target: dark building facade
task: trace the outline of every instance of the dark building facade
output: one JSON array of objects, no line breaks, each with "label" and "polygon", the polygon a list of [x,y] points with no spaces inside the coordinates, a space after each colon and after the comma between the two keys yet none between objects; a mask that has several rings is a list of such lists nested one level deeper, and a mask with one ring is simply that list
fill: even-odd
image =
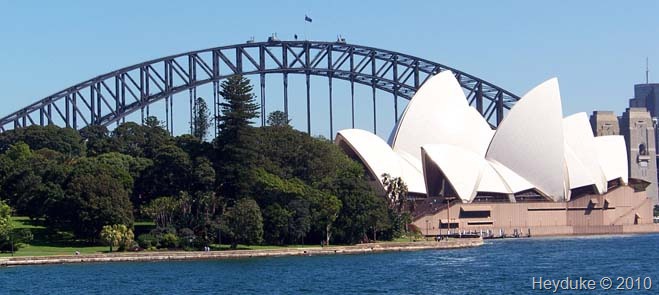
[{"label": "dark building facade", "polygon": [[[657,117],[659,116],[659,83],[647,83],[645,84],[638,84],[634,85],[634,98],[629,100],[629,108],[645,108],[650,114],[656,126]],[[657,135],[657,130],[655,127],[655,148],[659,143],[659,138]]]}]

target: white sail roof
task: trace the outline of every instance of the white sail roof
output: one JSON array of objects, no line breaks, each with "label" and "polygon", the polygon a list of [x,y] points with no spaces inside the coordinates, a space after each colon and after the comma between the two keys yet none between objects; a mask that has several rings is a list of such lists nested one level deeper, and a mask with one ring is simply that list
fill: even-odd
[{"label": "white sail roof", "polygon": [[506,182],[498,173],[494,168],[490,161],[484,160],[481,166],[481,176],[478,183],[477,192],[487,192],[507,194],[514,193],[509,187]]},{"label": "white sail roof", "polygon": [[[575,154],[573,150],[567,145],[565,147],[565,160],[568,176],[568,185],[570,189],[593,185],[596,184],[590,174],[589,170],[584,166],[580,160]],[[567,200],[570,200],[569,195]]]},{"label": "white sail roof", "polygon": [[532,189],[556,201],[570,200],[570,189],[594,185],[598,193],[606,193],[607,181],[621,179],[626,185],[628,169],[626,149],[624,139],[619,136],[594,137],[586,114],[581,112],[563,119],[558,83],[556,79],[549,80],[532,89],[518,101],[495,132],[477,111],[469,106],[458,82],[451,72],[447,71],[430,78],[417,92],[408,105],[401,120],[392,133],[390,147],[384,140],[367,131],[356,129],[341,130],[337,135],[336,142],[356,154],[382,185],[381,175],[387,173],[394,177],[400,177],[407,183],[410,193],[455,194],[464,202],[472,202],[479,193],[490,193],[513,194]]},{"label": "white sail roof", "polygon": [[574,114],[563,119],[563,128],[566,147],[566,160],[569,176],[570,189],[590,185],[595,185],[598,193],[605,193],[607,188],[607,181],[602,171],[598,156],[595,151],[595,140],[588,117],[586,113],[581,112]]},{"label": "white sail roof", "polygon": [[[483,157],[473,152],[452,145],[444,144],[434,144],[422,146],[423,165],[435,165],[451,185],[460,198],[465,202],[471,202],[478,192],[488,192],[509,194],[510,192],[503,180]],[[442,177],[439,175],[428,175],[428,171],[433,171],[430,169],[424,169],[424,176],[427,178],[433,178]]]},{"label": "white sail roof", "polygon": [[338,144],[345,143],[362,161],[376,178],[381,185],[382,183],[382,174],[387,173],[393,177],[401,177],[403,181],[407,184],[409,192],[424,194],[426,193],[424,180],[421,171],[414,166],[420,167],[420,164],[412,164],[395,153],[384,140],[372,133],[361,129],[346,129],[338,132],[335,141]]},{"label": "white sail roof", "polygon": [[567,196],[566,179],[564,172],[564,150],[562,112],[558,82],[555,78],[547,81],[534,88],[521,98],[510,111],[501,123],[493,137],[486,155],[487,159],[492,159],[509,168],[534,185],[537,189],[556,201],[565,200]]},{"label": "white sail roof", "polygon": [[[480,176],[482,163],[484,159],[476,153],[450,145],[439,144],[433,145],[425,145],[422,147],[423,165],[435,165],[442,173],[463,202],[470,202],[476,194],[476,190]],[[442,177],[439,175],[428,175],[428,169],[424,169],[425,178],[437,178]]]},{"label": "white sail roof", "polygon": [[485,120],[476,110],[469,106],[463,91],[453,73],[449,71],[444,71],[428,79],[420,88],[409,103],[399,122],[393,135],[391,144],[394,151],[404,151],[417,159],[421,160],[420,146],[427,144],[450,144],[484,155],[493,132],[489,125]]},{"label": "white sail roof", "polygon": [[604,175],[608,181],[617,179],[621,179],[624,185],[628,183],[628,170],[626,145],[623,136],[616,135],[614,136],[603,136],[595,137],[595,144],[598,158]]},{"label": "white sail roof", "polygon": [[510,192],[515,193],[521,192],[527,190],[534,188],[534,187],[530,182],[519,175],[505,166],[501,164],[494,160],[489,159],[488,162],[502,179],[503,179]]}]

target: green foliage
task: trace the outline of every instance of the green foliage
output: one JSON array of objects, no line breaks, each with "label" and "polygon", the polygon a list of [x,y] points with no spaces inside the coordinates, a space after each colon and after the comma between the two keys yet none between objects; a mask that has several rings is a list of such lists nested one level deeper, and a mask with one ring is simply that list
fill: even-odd
[{"label": "green foliage", "polygon": [[224,197],[235,200],[246,197],[250,194],[250,187],[254,180],[253,171],[257,164],[258,155],[256,147],[257,141],[256,129],[250,125],[252,120],[259,117],[259,106],[255,101],[249,80],[239,75],[235,75],[222,82],[220,94],[225,100],[218,105],[221,113],[216,120],[219,132],[215,142],[217,162],[215,168],[218,174],[219,191]]},{"label": "green foliage", "polygon": [[36,125],[32,125],[25,128],[21,128],[7,131],[0,134],[0,151],[6,151],[13,144],[20,142],[24,142],[33,150],[37,150],[45,148],[59,152],[69,157],[84,156],[86,149],[83,139],[77,131],[71,128],[61,128],[54,125],[42,126]]},{"label": "green foliage", "polygon": [[1,201],[0,202],[0,239],[7,237],[8,237],[12,230],[13,226],[12,227],[11,216],[11,209],[8,205]]},{"label": "green foliage", "polygon": [[153,161],[146,158],[134,157],[116,152],[107,152],[109,153],[104,153],[94,158],[101,164],[107,165],[115,169],[123,171],[128,172],[132,179],[137,179],[145,170],[153,165]]},{"label": "green foliage", "polygon": [[340,172],[335,182],[328,185],[331,189],[340,199],[342,203],[342,207],[336,222],[336,239],[345,243],[355,243],[369,239],[367,233],[375,224],[387,224],[386,215],[381,214],[382,210],[386,210],[386,203],[384,199],[376,196],[372,189],[363,178],[364,174],[363,168],[355,162],[350,161],[345,163],[346,165]]},{"label": "green foliage", "polygon": [[80,130],[81,137],[85,140],[86,144],[87,151],[87,155],[92,156],[96,156],[116,150],[115,142],[113,141],[107,128],[107,127],[100,125],[89,125]]},{"label": "green foliage", "polygon": [[139,235],[137,239],[140,247],[147,249],[174,249],[179,247],[179,238],[176,229],[173,227],[157,227],[148,233]]},{"label": "green foliage", "polygon": [[140,205],[147,202],[152,199],[160,196],[175,195],[182,191],[187,191],[189,188],[192,170],[192,163],[187,153],[180,148],[172,144],[168,144],[160,147],[154,151],[153,165],[147,167],[138,180],[135,187],[138,198],[133,200]]},{"label": "green foliage", "polygon": [[66,202],[69,209],[64,212],[61,220],[67,221],[78,237],[94,240],[103,226],[109,224],[124,224],[132,227],[133,221],[132,206],[126,186],[131,179],[127,171],[114,170],[111,166],[92,160],[78,162],[72,172],[66,191],[67,197]]},{"label": "green foliage", "polygon": [[8,149],[0,158],[0,185],[7,200],[16,210],[19,214],[37,218],[47,216],[51,210],[56,208],[56,203],[63,198],[64,193],[61,186],[70,170],[64,163],[64,156],[58,152],[46,149],[33,151],[25,144],[19,142]]},{"label": "green foliage", "polygon": [[274,111],[269,114],[267,120],[267,125],[271,126],[280,127],[291,127],[290,124],[291,120],[288,118],[287,114],[281,111]]},{"label": "green foliage", "polygon": [[[285,180],[275,175],[260,168],[256,170],[257,180],[255,190],[259,196],[258,201],[265,206],[270,204],[268,214],[264,214],[264,223],[268,226],[276,224],[283,224],[282,216],[288,216],[287,227],[275,226],[278,232],[272,235],[267,231],[266,241],[271,241],[275,243],[302,243],[307,235],[312,231],[312,235],[320,237],[327,243],[331,235],[330,229],[338,214],[341,207],[341,202],[337,197],[307,185],[298,179]],[[280,204],[285,205],[283,209]]]},{"label": "green foliage", "polygon": [[115,224],[113,225],[107,225],[103,226],[100,235],[101,240],[107,244],[110,248],[110,252],[113,252],[113,247],[117,247],[119,251],[124,251],[132,246],[134,239],[134,235],[132,230],[125,225],[121,224]]},{"label": "green foliage", "polygon": [[221,225],[222,233],[227,235],[231,240],[231,246],[234,250],[238,243],[250,245],[253,244],[258,244],[262,241],[263,233],[263,221],[259,205],[252,199],[248,198],[244,198],[237,201],[233,207],[229,208],[222,218]]},{"label": "green foliage", "polygon": [[210,112],[207,105],[205,101],[202,97],[195,98],[195,107],[193,115],[193,136],[199,140],[204,141],[209,133],[210,123]]},{"label": "green foliage", "polygon": [[270,114],[267,121],[270,126],[256,128],[250,125],[259,114],[248,79],[236,75],[223,82],[221,92],[225,102],[218,106],[221,112],[215,120],[220,133],[212,144],[198,139],[205,138],[207,131],[202,132],[204,107],[198,107],[195,134],[172,137],[157,118],[148,116],[143,125],[125,122],[110,132],[104,126],[89,126],[77,133],[73,130],[54,126],[26,128],[0,133],[0,196],[17,212],[45,225],[49,232],[66,235],[67,241],[85,239],[92,242],[99,237],[103,226],[110,224],[123,224],[131,228],[134,214],[152,218],[157,228],[137,238],[143,248],[193,248],[228,238],[234,246],[238,243],[257,244],[264,240],[269,244],[333,243],[353,243],[372,238],[391,238],[406,225],[403,206],[388,207],[384,199],[377,197],[367,183],[363,167],[350,159],[334,143],[322,138],[314,138],[292,128],[285,113],[278,111]]},{"label": "green foliage", "polygon": [[214,188],[216,176],[215,170],[211,161],[204,157],[199,157],[194,160],[193,164],[194,168],[191,174],[190,184],[190,190],[194,192],[212,192]]},{"label": "green foliage", "polygon": [[182,228],[182,229],[178,231],[178,238],[180,247],[181,247],[185,250],[193,250],[195,247],[197,243],[197,238],[195,234],[191,229],[187,228]]},{"label": "green foliage", "polygon": [[264,227],[264,239],[266,243],[276,245],[283,245],[288,237],[289,221],[292,217],[291,213],[276,202],[275,204],[269,206],[263,211]]},{"label": "green foliage", "polygon": [[179,238],[176,234],[172,233],[167,233],[163,234],[161,239],[160,242],[160,247],[163,248],[171,249],[175,249],[179,247]]},{"label": "green foliage", "polygon": [[21,228],[19,229],[13,229],[11,233],[5,237],[0,237],[0,252],[8,252],[12,251],[15,252],[24,247],[31,241],[32,241],[34,237],[30,229]]},{"label": "green foliage", "polygon": [[117,152],[135,157],[143,157],[151,159],[153,158],[157,149],[162,146],[173,143],[173,139],[159,121],[154,117],[149,117],[145,119],[145,124],[141,125],[131,122],[124,123],[119,126],[113,131],[111,136]]},{"label": "green foliage", "polygon": [[137,241],[139,246],[144,249],[151,249],[156,248],[158,244],[158,240],[157,239],[153,234],[149,233],[144,233],[146,234],[142,234],[137,237]]},{"label": "green foliage", "polygon": [[400,215],[403,210],[413,208],[412,206],[413,202],[410,202],[407,197],[408,191],[407,185],[404,182],[401,177],[393,177],[385,172],[382,176],[382,182],[385,188],[386,194],[386,199],[388,203],[388,207],[394,210]]},{"label": "green foliage", "polygon": [[145,215],[149,217],[153,220],[157,227],[164,228],[168,227],[173,226],[174,219],[179,212],[181,205],[181,201],[176,199],[173,197],[161,197],[153,200],[146,206],[142,206],[142,210]]}]

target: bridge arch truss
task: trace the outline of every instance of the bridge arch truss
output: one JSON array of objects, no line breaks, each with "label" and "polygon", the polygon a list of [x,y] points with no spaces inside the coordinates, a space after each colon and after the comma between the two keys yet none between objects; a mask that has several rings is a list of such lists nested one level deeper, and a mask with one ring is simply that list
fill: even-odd
[{"label": "bridge arch truss", "polygon": [[142,121],[150,114],[149,106],[164,99],[167,130],[173,133],[174,126],[173,105],[173,94],[188,91],[190,103],[190,122],[193,121],[194,100],[197,95],[197,87],[207,84],[213,85],[213,115],[217,115],[219,111],[217,104],[221,99],[218,95],[221,80],[233,75],[258,75],[256,93],[260,91],[261,125],[266,124],[266,75],[279,74],[283,76],[283,101],[284,111],[288,116],[288,76],[292,74],[304,75],[306,79],[306,102],[307,132],[311,133],[311,113],[310,76],[322,76],[327,78],[329,95],[329,118],[330,134],[333,134],[333,79],[341,79],[350,82],[352,127],[355,127],[355,85],[360,84],[372,88],[373,112],[373,127],[377,130],[376,89],[392,94],[396,123],[400,115],[398,108],[399,99],[410,99],[416,91],[431,75],[447,70],[452,70],[466,94],[468,100],[495,128],[519,97],[504,89],[474,76],[444,65],[417,57],[392,51],[340,42],[294,41],[269,41],[265,42],[250,42],[189,52],[165,57],[137,64],[104,74],[67,88],[37,101],[0,119],[0,131],[29,126],[54,124],[79,129],[92,124],[108,126],[123,120],[130,114],[140,112]]}]

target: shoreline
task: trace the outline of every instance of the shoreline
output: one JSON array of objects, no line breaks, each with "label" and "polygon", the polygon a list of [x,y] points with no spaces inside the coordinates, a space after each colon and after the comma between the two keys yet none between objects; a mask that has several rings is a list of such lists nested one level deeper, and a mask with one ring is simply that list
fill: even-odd
[{"label": "shoreline", "polygon": [[464,238],[462,239],[453,239],[446,241],[387,242],[346,246],[339,246],[280,249],[248,250],[229,250],[205,252],[201,251],[179,251],[129,252],[97,254],[39,256],[5,257],[0,259],[0,267],[34,265],[92,263],[125,262],[183,261],[190,260],[217,260],[246,258],[269,257],[334,255],[361,254],[407,251],[414,251],[440,249],[452,249],[476,247],[483,245],[483,238]]}]

